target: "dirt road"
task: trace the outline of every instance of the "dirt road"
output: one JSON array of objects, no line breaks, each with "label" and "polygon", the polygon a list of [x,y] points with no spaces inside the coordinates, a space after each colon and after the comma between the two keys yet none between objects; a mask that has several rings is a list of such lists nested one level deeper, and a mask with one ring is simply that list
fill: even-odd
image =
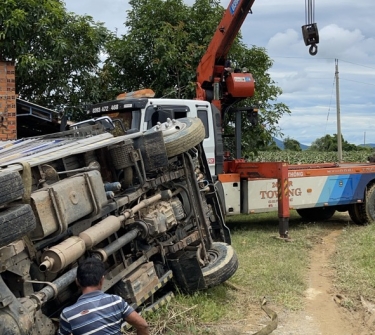
[{"label": "dirt road", "polygon": [[[333,282],[335,275],[335,271],[330,262],[330,258],[336,250],[336,241],[343,229],[338,227],[335,229],[327,231],[327,235],[322,238],[320,242],[315,244],[311,252],[311,256],[310,267],[308,277],[308,287],[305,293],[305,309],[300,312],[292,312],[278,311],[278,328],[271,334],[278,335],[369,335],[375,333],[374,329],[371,330],[365,320],[369,318],[365,311],[350,312],[342,306],[343,298],[335,289]],[[266,318],[261,321],[266,323]],[[348,220],[344,216],[342,220]]]},{"label": "dirt road", "polygon": [[305,292],[305,310],[302,312],[286,314],[279,313],[279,327],[272,333],[276,335],[295,335],[299,334],[310,335],[357,335],[361,334],[361,326],[357,316],[350,314],[345,308],[340,305],[341,300],[339,295],[334,289],[332,283],[335,273],[330,264],[330,256],[335,252],[335,242],[342,230],[332,230],[322,239],[321,243],[315,245],[311,253],[310,269],[308,279],[308,288]]},{"label": "dirt road", "polygon": [[[278,315],[278,327],[270,334],[275,335],[375,335],[375,306],[372,306],[371,314],[365,305],[351,312],[344,307],[345,299],[333,284],[337,274],[331,260],[336,250],[337,240],[343,232],[347,223],[350,219],[347,213],[337,213],[333,219],[332,225],[327,226],[326,233],[322,236],[314,238],[310,255],[309,269],[306,280],[308,286],[304,294],[304,309],[300,311],[291,311],[279,306],[269,305]],[[261,310],[259,305],[250,305],[246,307],[247,312],[240,321],[212,325],[209,334],[222,335],[226,334],[237,335],[254,335],[268,324],[270,320],[265,313]],[[244,288],[233,288],[244,294],[251,294]]]},{"label": "dirt road", "polygon": [[[278,327],[272,333],[272,335],[368,335],[375,334],[375,314],[371,315],[364,309],[351,312],[342,305],[345,299],[335,288],[333,284],[336,273],[334,268],[330,262],[332,256],[336,249],[336,242],[345,227],[345,223],[351,218],[345,213],[336,214],[334,219],[338,224],[342,219],[343,225],[332,225],[325,235],[314,240],[313,247],[310,254],[310,263],[308,275],[306,279],[308,287],[304,293],[304,310],[296,312],[287,310],[280,307],[270,306],[278,315]],[[269,323],[269,318],[261,311],[259,306],[252,305],[248,307],[248,314],[239,322],[217,326],[213,333],[218,335],[225,334],[237,335],[254,334]]]}]

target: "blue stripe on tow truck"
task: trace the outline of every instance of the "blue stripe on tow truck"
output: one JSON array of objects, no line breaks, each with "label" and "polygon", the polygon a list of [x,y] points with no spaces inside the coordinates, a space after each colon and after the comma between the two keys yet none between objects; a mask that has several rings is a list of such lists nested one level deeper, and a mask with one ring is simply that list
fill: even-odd
[{"label": "blue stripe on tow truck", "polygon": [[356,202],[359,200],[363,200],[365,195],[364,191],[371,180],[375,180],[375,174],[370,173],[368,174],[354,174],[331,176],[328,177],[322,191],[317,203],[316,206],[322,206],[327,203],[330,205],[342,205]]},{"label": "blue stripe on tow truck", "polygon": [[343,203],[348,203],[353,197],[354,190],[356,189],[359,181],[358,178],[352,178],[357,175],[339,175],[337,176],[329,176],[326,181],[316,205],[321,206],[328,203],[330,205],[337,205]]}]

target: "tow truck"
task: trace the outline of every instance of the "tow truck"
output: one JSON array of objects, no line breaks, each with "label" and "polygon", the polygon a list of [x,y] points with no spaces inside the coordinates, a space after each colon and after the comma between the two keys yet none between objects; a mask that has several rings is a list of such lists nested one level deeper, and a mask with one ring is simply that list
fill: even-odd
[{"label": "tow truck", "polygon": [[[291,165],[284,162],[249,162],[241,158],[240,146],[241,138],[241,124],[244,113],[253,126],[257,124],[258,108],[254,106],[234,108],[235,103],[252,97],[255,89],[255,81],[251,74],[246,71],[234,71],[231,67],[228,58],[228,52],[246,17],[252,10],[254,0],[232,0],[226,10],[202,59],[197,68],[196,99],[158,99],[152,90],[147,89],[121,94],[115,100],[93,105],[88,109],[88,115],[96,117],[106,115],[123,121],[128,131],[155,129],[173,129],[181,126],[177,120],[182,117],[196,117],[201,119],[205,127],[205,137],[203,144],[208,164],[215,181],[215,187],[221,196],[221,204],[226,215],[251,214],[277,210],[279,218],[279,233],[281,238],[289,238],[289,225],[290,209],[295,209],[303,218],[311,220],[327,220],[337,211],[348,211],[352,220],[358,224],[366,224],[375,220],[375,164],[370,163],[352,164],[338,164],[334,163]],[[233,159],[224,152],[222,127],[225,113],[235,113],[235,125],[236,151]],[[309,21],[302,29],[306,45],[310,45],[314,54],[317,50],[316,44],[320,41],[316,24]]]}]

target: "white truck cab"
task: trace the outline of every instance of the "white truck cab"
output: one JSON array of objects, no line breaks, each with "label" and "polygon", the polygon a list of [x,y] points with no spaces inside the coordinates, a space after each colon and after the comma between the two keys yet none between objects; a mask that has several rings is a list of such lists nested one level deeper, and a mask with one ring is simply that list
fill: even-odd
[{"label": "white truck cab", "polygon": [[98,118],[105,116],[110,116],[113,120],[120,119],[128,132],[145,131],[152,128],[160,123],[164,123],[170,120],[188,117],[196,117],[200,118],[204,125],[206,134],[203,143],[208,164],[212,175],[217,175],[223,172],[223,153],[222,132],[220,114],[219,110],[209,102],[198,100],[174,99],[162,99],[154,98],[149,95],[138,97],[133,94],[129,96],[116,100],[99,103],[91,106],[87,112],[91,117]]}]

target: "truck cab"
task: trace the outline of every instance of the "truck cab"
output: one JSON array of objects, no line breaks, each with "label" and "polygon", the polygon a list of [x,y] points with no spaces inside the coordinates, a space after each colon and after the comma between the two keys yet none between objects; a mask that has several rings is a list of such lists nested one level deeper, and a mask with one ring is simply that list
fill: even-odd
[{"label": "truck cab", "polygon": [[161,99],[150,97],[150,93],[144,96],[135,98],[133,93],[129,97],[108,101],[93,105],[87,111],[88,116],[101,120],[104,116],[108,116],[115,121],[121,121],[127,134],[138,131],[146,131],[159,124],[165,123],[169,120],[174,120],[188,117],[199,118],[202,122],[205,128],[205,136],[203,144],[208,164],[212,175],[217,175],[223,172],[223,154],[222,131],[219,110],[212,104],[206,101],[178,99]]}]

